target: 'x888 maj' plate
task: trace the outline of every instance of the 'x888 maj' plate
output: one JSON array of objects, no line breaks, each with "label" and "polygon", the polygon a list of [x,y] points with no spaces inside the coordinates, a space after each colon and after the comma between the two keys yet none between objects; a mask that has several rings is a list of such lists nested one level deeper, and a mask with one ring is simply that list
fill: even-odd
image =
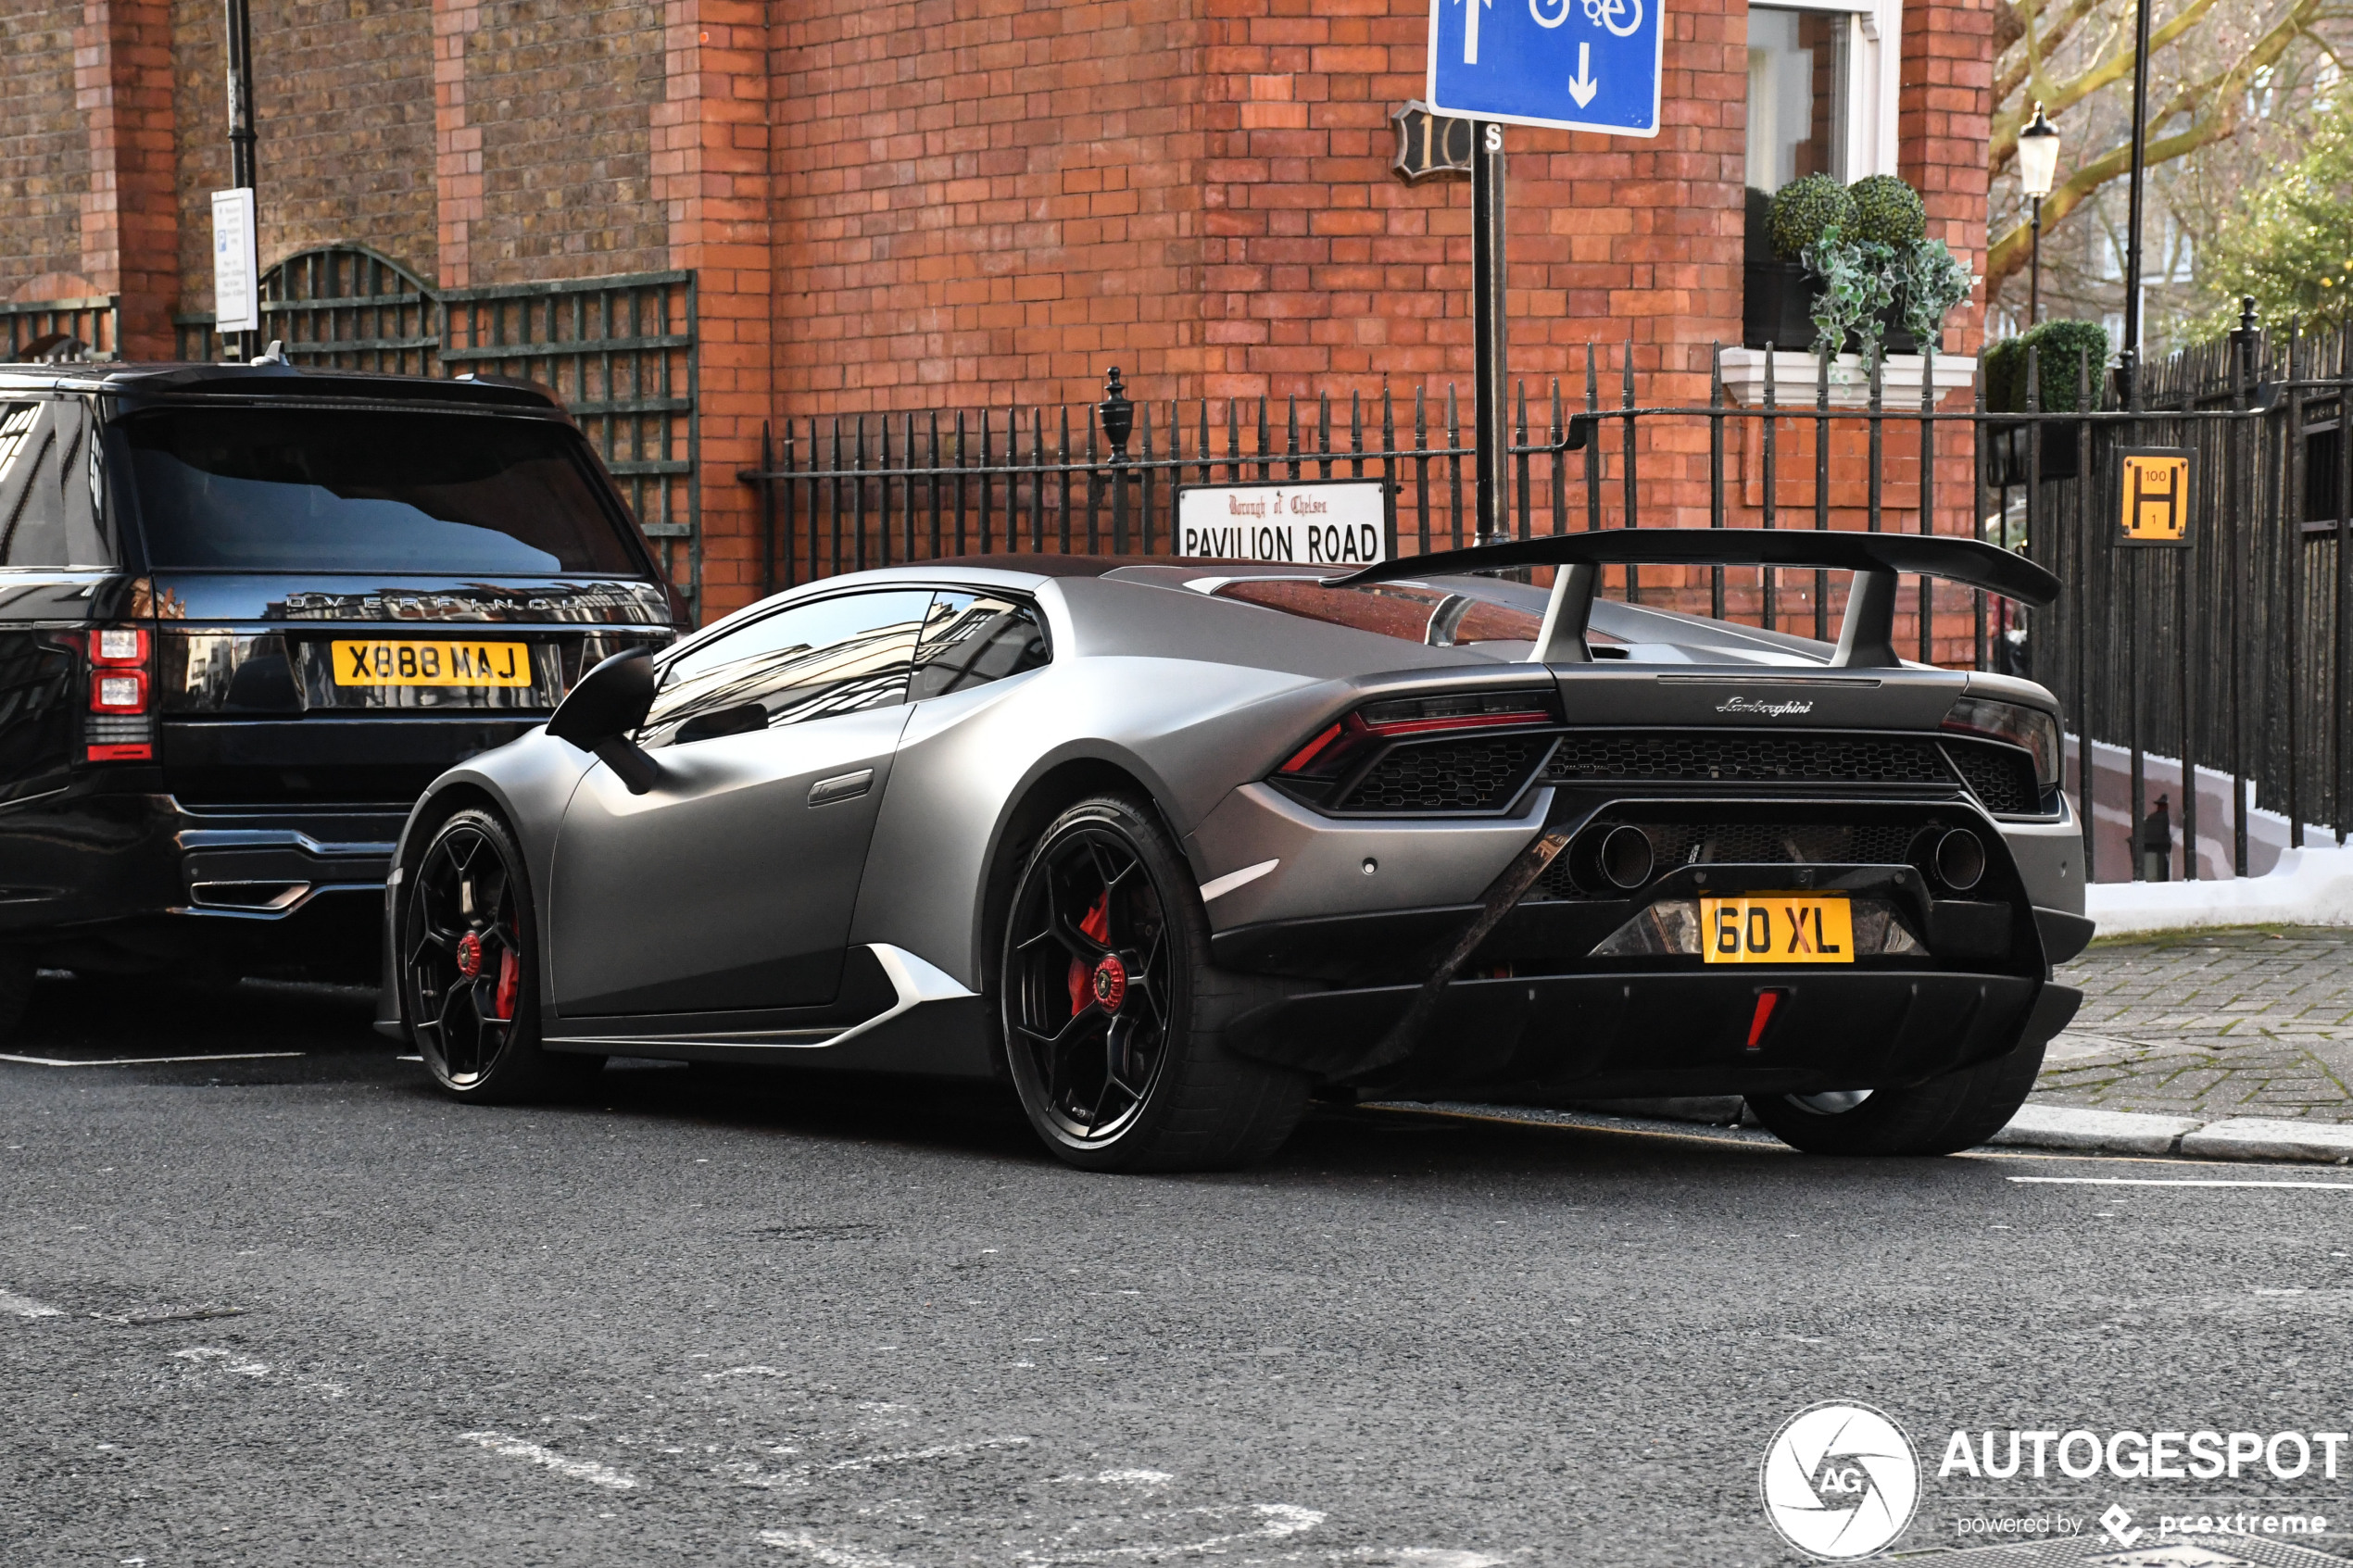
[{"label": "'x888 maj' plate", "polygon": [[534,682],[528,644],[512,641],[371,639],[333,641],[332,651],[334,683],[342,686],[459,686],[528,688]]},{"label": "'x888 maj' plate", "polygon": [[1760,894],[1701,899],[1703,954],[1707,964],[1843,964],[1853,962],[1854,946],[1851,905],[1845,894]]}]

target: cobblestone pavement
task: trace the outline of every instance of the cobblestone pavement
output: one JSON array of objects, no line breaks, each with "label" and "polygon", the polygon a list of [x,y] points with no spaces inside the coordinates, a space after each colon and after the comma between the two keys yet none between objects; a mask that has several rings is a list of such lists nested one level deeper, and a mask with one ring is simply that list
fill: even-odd
[{"label": "cobblestone pavement", "polygon": [[2058,972],[2061,981],[2083,988],[2086,1001],[2070,1028],[2051,1043],[2035,1102],[2219,1119],[2242,1115],[2353,1123],[2353,930],[2338,928],[2266,928],[2184,933],[2096,946]]}]

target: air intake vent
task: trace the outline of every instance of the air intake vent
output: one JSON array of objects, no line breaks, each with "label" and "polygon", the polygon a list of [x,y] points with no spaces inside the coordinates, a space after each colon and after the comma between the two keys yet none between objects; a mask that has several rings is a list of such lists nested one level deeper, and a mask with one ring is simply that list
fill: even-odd
[{"label": "air intake vent", "polygon": [[2043,809],[2032,755],[2022,749],[1981,741],[1947,740],[1942,743],[1953,764],[1988,810],[1996,814],[2023,815],[2039,814]]},{"label": "air intake vent", "polygon": [[1518,792],[1549,736],[1523,736],[1401,746],[1388,753],[1336,808],[1343,811],[1415,813],[1488,810],[1505,807]]},{"label": "air intake vent", "polygon": [[1740,732],[1572,732],[1563,736],[1543,774],[1551,782],[1724,782],[1774,784],[1950,784],[1955,779],[1931,739],[1848,734],[1761,734]]}]

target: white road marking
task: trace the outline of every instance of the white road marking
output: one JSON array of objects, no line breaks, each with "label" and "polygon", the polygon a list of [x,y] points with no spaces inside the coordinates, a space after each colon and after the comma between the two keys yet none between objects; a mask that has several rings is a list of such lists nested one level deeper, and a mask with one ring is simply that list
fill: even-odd
[{"label": "white road marking", "polygon": [[824,1543],[804,1532],[771,1530],[761,1532],[759,1538],[766,1545],[799,1551],[832,1568],[898,1568],[894,1560]]},{"label": "white road marking", "polygon": [[775,1378],[787,1378],[793,1375],[788,1371],[763,1364],[748,1364],[700,1374],[706,1381],[738,1375],[750,1375]]},{"label": "white road marking", "polygon": [[2344,1182],[2205,1178],[2141,1178],[2068,1176],[2008,1176],[2007,1181],[2022,1185],[2079,1185],[2120,1186],[2252,1188],[2280,1188],[2353,1191],[2353,1183]]},{"label": "white road marking", "polygon": [[305,1055],[301,1050],[122,1059],[70,1060],[0,1053],[0,1061],[61,1068],[163,1064],[294,1058]]},{"label": "white road marking", "polygon": [[222,1362],[222,1369],[231,1373],[250,1377],[267,1377],[271,1369],[267,1364],[242,1356],[226,1348],[212,1347],[195,1347],[170,1352],[171,1357],[197,1364]]},{"label": "white road marking", "polygon": [[1214,1506],[1142,1515],[1138,1519],[1169,1520],[1202,1515],[1220,1517],[1246,1512],[1259,1516],[1259,1526],[1178,1543],[1100,1548],[1065,1555],[1044,1556],[1024,1552],[1020,1561],[1038,1568],[1092,1563],[1110,1558],[1161,1558],[1181,1554],[1219,1552],[1238,1543],[1278,1540],[1315,1530],[1328,1516],[1324,1512],[1288,1503],[1251,1504],[1243,1508]]},{"label": "white road marking", "polygon": [[36,1300],[0,1290],[0,1313],[30,1319],[64,1316],[64,1311]]},{"label": "white road marking", "polygon": [[461,1440],[472,1442],[490,1452],[542,1465],[569,1477],[615,1490],[634,1489],[639,1485],[634,1478],[599,1463],[564,1456],[538,1444],[494,1431],[478,1431],[459,1434]]}]

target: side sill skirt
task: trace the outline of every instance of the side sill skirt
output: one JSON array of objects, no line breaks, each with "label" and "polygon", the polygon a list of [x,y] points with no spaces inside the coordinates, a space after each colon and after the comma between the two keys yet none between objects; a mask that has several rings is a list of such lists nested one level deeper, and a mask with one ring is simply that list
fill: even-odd
[{"label": "side sill skirt", "polygon": [[[689,1034],[646,1033],[579,1035],[549,1033],[542,1043],[551,1050],[608,1054],[631,1049],[660,1057],[667,1049],[685,1047],[719,1047],[758,1055],[785,1050],[825,1049],[848,1045],[878,1031],[925,1004],[977,999],[977,995],[916,954],[890,944],[868,945],[896,993],[892,1005],[869,1018],[847,1026],[800,1029],[736,1031],[699,1031]],[[562,1028],[562,1020],[551,1020],[555,1028]]]}]

